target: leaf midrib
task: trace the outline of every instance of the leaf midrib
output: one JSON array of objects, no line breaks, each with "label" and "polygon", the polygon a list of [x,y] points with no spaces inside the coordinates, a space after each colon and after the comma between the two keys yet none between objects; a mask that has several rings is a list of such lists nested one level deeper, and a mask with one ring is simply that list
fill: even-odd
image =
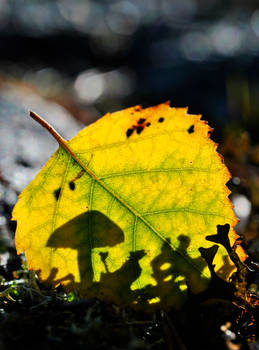
[{"label": "leaf midrib", "polygon": [[131,206],[124,200],[119,196],[100,179],[91,169],[87,167],[81,159],[76,155],[74,151],[68,144],[68,142],[66,142],[65,147],[61,145],[60,147],[64,148],[72,158],[93,178],[96,182],[118,201],[133,214],[137,218],[141,220],[150,230],[154,232],[154,234],[167,244],[182,256],[183,259],[185,260],[192,266],[202,275],[203,275],[207,278],[209,277],[208,276],[202,272],[199,268],[192,263],[184,254],[177,250],[175,246],[170,242],[148,221],[136,210]]}]

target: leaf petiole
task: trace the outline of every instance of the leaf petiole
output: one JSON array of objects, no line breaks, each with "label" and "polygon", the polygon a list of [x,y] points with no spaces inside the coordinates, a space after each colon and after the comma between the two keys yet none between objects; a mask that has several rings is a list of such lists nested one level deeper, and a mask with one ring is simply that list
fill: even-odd
[{"label": "leaf petiole", "polygon": [[52,126],[46,121],[36,113],[32,111],[29,112],[29,113],[32,118],[46,129],[56,140],[60,145],[66,149],[67,149],[66,142],[67,142]]}]

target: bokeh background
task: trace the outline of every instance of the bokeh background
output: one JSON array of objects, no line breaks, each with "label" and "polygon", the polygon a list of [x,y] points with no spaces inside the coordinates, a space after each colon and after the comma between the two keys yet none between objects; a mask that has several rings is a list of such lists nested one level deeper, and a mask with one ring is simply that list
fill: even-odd
[{"label": "bokeh background", "polygon": [[225,160],[233,175],[233,179],[228,184],[233,192],[232,198],[236,213],[241,221],[236,230],[244,237],[244,245],[253,260],[259,260],[258,228],[259,224],[259,43],[259,1],[254,0],[74,0],[0,0],[0,229],[2,248],[1,265],[6,264],[13,245],[14,222],[10,222],[12,208],[17,199],[17,195],[29,182],[55,149],[56,145],[45,131],[28,118],[28,109],[34,110],[46,118],[68,139],[84,126],[92,122],[105,113],[139,104],[145,107],[170,100],[172,106],[181,107],[189,106],[189,112],[201,114],[215,130],[212,137],[220,144],[220,152],[224,154]]},{"label": "bokeh background", "polygon": [[62,99],[62,103],[75,114],[79,114],[82,121],[86,123],[103,113],[139,103],[150,106],[170,99],[175,106],[189,106],[191,112],[201,113],[216,127],[224,125],[228,121],[241,123],[255,138],[258,132],[259,118],[258,84],[259,68],[259,4],[257,0],[104,0],[100,1],[86,0],[35,0],[31,1],[15,0],[0,0],[0,71],[36,88],[49,97]]}]

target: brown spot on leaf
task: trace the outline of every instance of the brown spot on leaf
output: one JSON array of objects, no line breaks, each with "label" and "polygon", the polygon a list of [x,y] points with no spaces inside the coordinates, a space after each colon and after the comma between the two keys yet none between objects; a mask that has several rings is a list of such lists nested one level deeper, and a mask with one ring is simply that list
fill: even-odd
[{"label": "brown spot on leaf", "polygon": [[143,131],[144,127],[140,126],[137,126],[136,130],[137,134],[139,134]]},{"label": "brown spot on leaf", "polygon": [[146,120],[147,119],[141,118],[140,118],[137,123],[139,124],[143,124]]},{"label": "brown spot on leaf", "polygon": [[69,185],[70,190],[74,191],[76,186],[75,183],[76,182],[71,181],[70,180]]},{"label": "brown spot on leaf", "polygon": [[61,189],[62,188],[58,188],[58,189],[54,191],[54,196],[56,200],[57,202],[60,196],[61,190]]},{"label": "brown spot on leaf", "polygon": [[[80,178],[81,178],[85,171],[86,170],[82,169],[73,180],[70,181],[74,182]],[[91,161],[89,161],[87,165],[89,165],[89,162]]]},{"label": "brown spot on leaf", "polygon": [[162,123],[164,120],[163,116],[162,118],[161,116],[158,120],[159,123]]},{"label": "brown spot on leaf", "polygon": [[126,136],[129,137],[131,136],[134,130],[135,129],[129,128],[126,133]]},{"label": "brown spot on leaf", "polygon": [[194,132],[194,125],[192,124],[187,131],[188,131],[189,135],[190,134]]},{"label": "brown spot on leaf", "polygon": [[148,127],[152,124],[149,122],[145,125]]}]

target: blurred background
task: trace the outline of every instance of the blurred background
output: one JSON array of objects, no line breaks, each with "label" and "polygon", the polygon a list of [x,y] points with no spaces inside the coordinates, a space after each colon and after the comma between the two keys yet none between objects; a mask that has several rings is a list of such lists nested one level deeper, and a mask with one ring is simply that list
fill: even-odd
[{"label": "blurred background", "polygon": [[0,231],[3,243],[1,264],[5,265],[13,243],[12,239],[15,223],[10,222],[12,208],[17,199],[17,195],[30,181],[56,147],[46,132],[28,117],[28,109],[36,111],[53,124],[64,137],[70,138],[84,126],[92,122],[105,113],[139,104],[145,107],[170,100],[172,106],[179,107],[189,106],[189,112],[201,114],[215,130],[212,138],[220,144],[220,149],[233,176],[228,185],[233,192],[232,198],[236,213],[240,220],[237,230],[244,238],[244,245],[253,260],[259,260],[258,226],[259,222],[259,2],[255,0],[92,0],[26,0],[0,0]]}]

